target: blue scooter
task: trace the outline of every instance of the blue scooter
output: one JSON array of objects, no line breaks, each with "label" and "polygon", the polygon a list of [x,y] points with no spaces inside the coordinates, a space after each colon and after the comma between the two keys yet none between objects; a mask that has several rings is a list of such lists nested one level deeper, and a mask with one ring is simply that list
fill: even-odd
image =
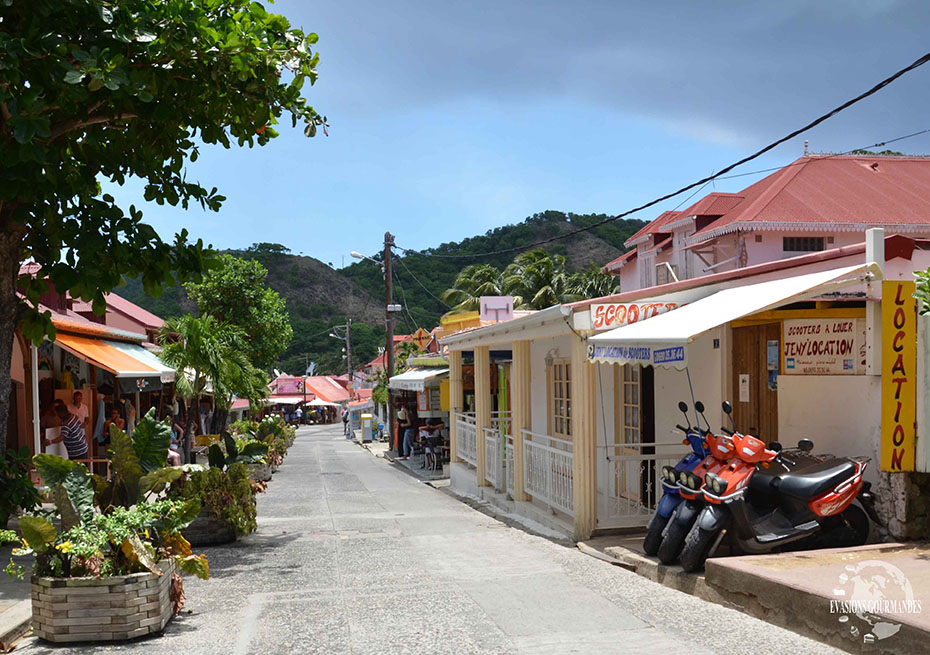
[{"label": "blue scooter", "polygon": [[[663,472],[662,480],[663,496],[657,504],[656,510],[647,527],[647,533],[644,539],[643,546],[644,551],[647,555],[654,556],[658,551],[663,539],[663,532],[669,520],[676,508],[682,501],[676,479],[665,479],[674,477],[669,469],[669,476]],[[687,454],[673,467],[665,467],[674,470],[675,474],[683,472],[688,473],[697,467],[709,454],[709,449],[705,442],[699,425],[691,426],[687,413],[688,406],[683,402],[679,402],[678,407],[685,417],[687,426],[677,425],[675,426],[685,434],[683,444],[691,446],[692,451]]]}]

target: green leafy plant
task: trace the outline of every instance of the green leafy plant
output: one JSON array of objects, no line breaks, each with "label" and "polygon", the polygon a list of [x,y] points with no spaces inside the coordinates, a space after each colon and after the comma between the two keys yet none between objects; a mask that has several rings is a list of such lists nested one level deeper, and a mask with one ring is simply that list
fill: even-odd
[{"label": "green leafy plant", "polygon": [[198,502],[207,509],[212,517],[224,522],[233,528],[238,536],[243,536],[252,532],[257,528],[255,493],[264,487],[255,484],[250,480],[248,468],[242,462],[234,462],[226,469],[219,467],[212,467],[207,470],[194,472],[184,476],[173,483],[169,491],[169,497],[178,499]]},{"label": "green leafy plant", "polygon": [[19,510],[30,512],[41,506],[41,498],[30,476],[29,456],[30,451],[27,445],[17,450],[8,450],[5,457],[0,457],[0,529],[4,529],[10,516]]},{"label": "green leafy plant", "polygon": [[926,271],[917,271],[914,273],[916,280],[916,288],[914,296],[918,301],[918,311],[920,315],[925,316],[930,314],[930,268]]}]

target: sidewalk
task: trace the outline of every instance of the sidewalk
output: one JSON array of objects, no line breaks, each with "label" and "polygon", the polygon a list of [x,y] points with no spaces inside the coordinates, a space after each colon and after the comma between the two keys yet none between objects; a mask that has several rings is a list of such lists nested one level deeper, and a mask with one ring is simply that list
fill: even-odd
[{"label": "sidewalk", "polygon": [[[11,578],[4,572],[0,571],[0,643],[10,643],[26,632],[30,628],[31,616],[31,588],[28,577],[28,572],[25,580],[18,580]],[[12,546],[7,545],[0,548],[0,562],[4,567],[10,560]]]},{"label": "sidewalk", "polygon": [[383,442],[355,442],[368,450],[377,457],[382,457],[394,464],[405,468],[409,473],[422,480],[430,482],[432,481],[448,479],[449,475],[442,470],[436,471],[431,471],[424,466],[424,455],[414,455],[405,460],[399,458],[396,452],[390,449],[388,444]]},{"label": "sidewalk", "polygon": [[687,574],[677,566],[665,566],[641,552],[642,535],[602,536],[577,545],[586,554],[606,560],[669,587],[739,610],[756,617],[854,653],[862,652],[901,655],[928,651],[927,643],[930,638],[930,577],[927,573],[930,559],[930,544],[877,544],[848,549],[831,549],[750,556],[718,557],[708,561],[705,574]]}]

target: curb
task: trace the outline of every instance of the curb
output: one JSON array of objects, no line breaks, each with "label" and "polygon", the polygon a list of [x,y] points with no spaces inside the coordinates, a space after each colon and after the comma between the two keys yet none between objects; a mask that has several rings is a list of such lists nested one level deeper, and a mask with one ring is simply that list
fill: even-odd
[{"label": "curb", "polygon": [[29,631],[31,627],[32,613],[31,599],[25,599],[16,603],[0,614],[0,643],[9,644],[17,640]]}]

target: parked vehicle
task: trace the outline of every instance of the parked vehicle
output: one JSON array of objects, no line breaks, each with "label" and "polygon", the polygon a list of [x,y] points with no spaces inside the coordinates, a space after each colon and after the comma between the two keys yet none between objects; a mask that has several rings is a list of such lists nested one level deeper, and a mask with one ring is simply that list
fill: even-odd
[{"label": "parked vehicle", "polygon": [[[784,453],[777,441],[768,447],[757,437],[734,432],[732,438],[737,456],[719,472],[705,474],[703,493],[705,504],[687,535],[680,559],[683,569],[690,572],[700,569],[725,536],[729,534],[734,545],[744,552],[756,554],[773,551],[806,539],[809,545],[838,547],[860,545],[868,538],[869,521],[863,510],[876,519],[868,484],[862,479],[869,458],[855,457],[820,457],[808,455],[814,446],[810,440],[802,439],[797,448]],[[732,413],[732,407],[726,401],[722,407],[728,415]],[[852,504],[856,500],[863,508]]]},{"label": "parked vehicle", "polygon": [[[708,453],[707,444],[704,439],[699,425],[691,426],[687,413],[688,408],[685,402],[679,402],[678,407],[685,416],[687,426],[677,425],[676,428],[684,433],[685,437],[682,443],[691,446],[692,451],[687,454],[673,467],[664,467],[662,480],[663,496],[657,504],[656,510],[647,527],[647,533],[643,543],[644,552],[649,555],[655,555],[659,548],[662,541],[662,534],[673,512],[681,501],[678,484],[678,475],[687,474],[695,470],[702,462]],[[698,412],[703,412],[703,407]]]},{"label": "parked vehicle", "polygon": [[[708,472],[718,474],[736,454],[732,439],[726,435],[716,435],[708,429],[704,436],[709,453],[707,457],[690,473],[678,476],[677,483],[682,500],[675,509],[663,532],[663,536],[657,555],[663,564],[672,564],[676,562],[685,543],[685,539],[704,504],[703,491],[705,477]],[[703,405],[696,402],[696,406],[703,419]],[[675,474],[670,470],[666,477]]]}]

